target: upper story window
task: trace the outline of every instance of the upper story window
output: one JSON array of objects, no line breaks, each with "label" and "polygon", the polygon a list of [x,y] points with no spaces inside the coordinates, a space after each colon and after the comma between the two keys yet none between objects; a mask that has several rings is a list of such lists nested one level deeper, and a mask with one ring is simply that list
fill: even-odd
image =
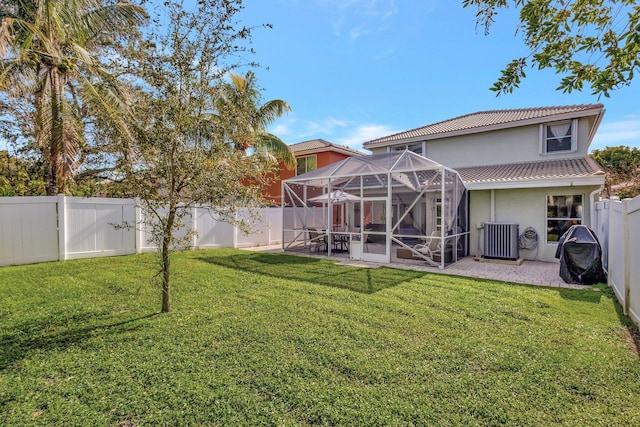
[{"label": "upper story window", "polygon": [[420,155],[424,155],[422,142],[418,142],[420,143],[412,144],[406,144],[390,147],[390,151],[401,151],[408,150]]},{"label": "upper story window", "polygon": [[298,157],[297,160],[296,175],[300,175],[317,169],[317,155],[311,155],[302,157]]},{"label": "upper story window", "polygon": [[541,125],[541,154],[548,154],[572,152],[577,150],[577,120],[571,120],[573,121],[559,122]]}]

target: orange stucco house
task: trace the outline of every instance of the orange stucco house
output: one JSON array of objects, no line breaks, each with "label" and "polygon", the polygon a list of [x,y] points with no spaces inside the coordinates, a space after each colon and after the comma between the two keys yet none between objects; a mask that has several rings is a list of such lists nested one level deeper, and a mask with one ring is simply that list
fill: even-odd
[{"label": "orange stucco house", "polygon": [[297,160],[297,166],[295,170],[289,170],[280,163],[278,175],[265,189],[264,194],[266,199],[270,201],[275,205],[280,205],[281,201],[282,181],[328,165],[345,159],[349,157],[364,155],[363,153],[345,146],[331,143],[322,139],[315,139],[290,145],[290,149],[294,154]]}]

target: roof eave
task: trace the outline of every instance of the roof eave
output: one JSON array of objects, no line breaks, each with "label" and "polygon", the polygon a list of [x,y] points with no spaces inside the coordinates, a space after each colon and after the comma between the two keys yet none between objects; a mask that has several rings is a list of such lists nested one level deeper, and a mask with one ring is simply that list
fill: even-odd
[{"label": "roof eave", "polygon": [[529,188],[569,187],[586,186],[599,186],[604,185],[604,175],[598,173],[597,175],[555,178],[547,178],[529,179],[480,182],[467,182],[463,181],[468,190],[485,190],[506,189]]},{"label": "roof eave", "polygon": [[322,153],[322,152],[326,152],[330,151],[342,154],[349,156],[355,156],[364,155],[366,154],[356,151],[351,151],[346,149],[342,149],[337,147],[324,147],[322,148],[310,149],[295,151],[293,153],[296,157]]},{"label": "roof eave", "polygon": [[597,114],[588,136],[588,147],[590,147],[593,140],[603,118],[606,111],[604,108],[600,108],[600,112]]},{"label": "roof eave", "polygon": [[583,117],[594,116],[598,116],[594,123],[590,137],[593,138],[601,120],[604,112],[604,107],[596,107],[590,109],[535,118],[484,126],[461,130],[438,133],[438,134],[418,136],[406,138],[401,138],[378,143],[372,142],[365,142],[362,147],[368,150],[372,148],[379,148],[404,143],[409,143],[460,136],[478,133],[487,132],[537,124],[566,120]]}]

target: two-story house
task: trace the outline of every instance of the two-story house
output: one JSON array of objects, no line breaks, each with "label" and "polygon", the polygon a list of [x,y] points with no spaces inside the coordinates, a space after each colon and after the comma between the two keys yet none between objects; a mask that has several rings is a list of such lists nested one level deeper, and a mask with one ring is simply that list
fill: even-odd
[{"label": "two-story house", "polygon": [[578,105],[477,112],[365,142],[363,147],[375,154],[397,150],[409,150],[457,171],[469,192],[470,255],[484,252],[485,223],[517,223],[521,234],[530,226],[536,231],[538,243],[534,249],[520,251],[520,257],[553,262],[559,236],[572,224],[591,224],[595,202],[604,185],[604,173],[597,163],[588,156],[589,148],[604,114],[603,104]]}]

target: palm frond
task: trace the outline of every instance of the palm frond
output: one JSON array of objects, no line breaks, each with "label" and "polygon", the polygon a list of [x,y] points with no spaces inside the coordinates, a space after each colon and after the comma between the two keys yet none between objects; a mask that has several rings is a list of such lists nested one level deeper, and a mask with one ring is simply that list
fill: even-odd
[{"label": "palm frond", "polygon": [[262,129],[266,129],[269,125],[273,123],[275,120],[291,110],[291,108],[287,102],[283,100],[271,100],[262,105],[257,111],[255,115],[256,120],[259,124]]},{"label": "palm frond", "polygon": [[4,57],[7,53],[12,44],[11,42],[13,38],[12,35],[12,30],[14,18],[6,16],[0,21],[0,56]]},{"label": "palm frond", "polygon": [[81,16],[82,24],[81,28],[92,38],[98,36],[102,30],[111,28],[124,27],[137,27],[149,18],[144,8],[133,4],[125,3],[119,3],[110,5],[102,5],[90,9]]},{"label": "palm frond", "polygon": [[80,74],[79,79],[81,90],[81,98],[83,103],[85,103],[95,110],[105,114],[120,131],[124,137],[130,141],[134,139],[128,127],[127,120],[130,116],[130,109],[127,102],[128,98],[122,90],[118,93],[115,88],[110,87],[105,84],[99,85],[94,83]]},{"label": "palm frond", "polygon": [[275,135],[267,133],[261,133],[257,141],[254,146],[257,151],[265,151],[269,153],[278,160],[280,161],[290,170],[295,168],[297,163],[295,156],[288,145]]},{"label": "palm frond", "polygon": [[7,91],[9,87],[13,88],[20,87],[24,88],[26,94],[26,89],[35,82],[36,74],[31,65],[16,58],[12,59],[0,61],[0,90]]},{"label": "palm frond", "polygon": [[65,96],[62,101],[63,138],[61,142],[58,171],[59,171],[58,179],[61,183],[68,180],[72,180],[74,174],[78,166],[79,156],[81,152],[83,143],[83,127],[82,122],[77,119],[77,113],[74,109],[74,107]]}]

